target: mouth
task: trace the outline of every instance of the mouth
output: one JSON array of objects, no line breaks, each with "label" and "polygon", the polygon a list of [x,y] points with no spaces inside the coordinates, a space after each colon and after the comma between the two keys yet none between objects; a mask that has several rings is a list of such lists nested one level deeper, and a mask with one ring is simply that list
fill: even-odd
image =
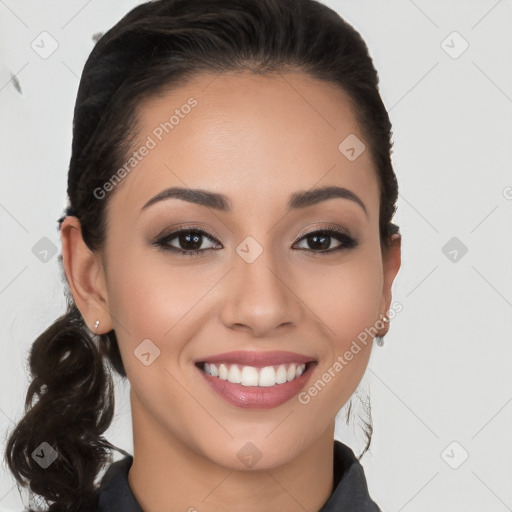
[{"label": "mouth", "polygon": [[[274,352],[270,353],[242,352],[238,351],[208,358],[203,361],[195,361],[195,365],[205,381],[217,394],[230,404],[240,408],[269,409],[284,404],[300,392],[305,386],[318,362],[314,358],[288,352]],[[277,364],[268,364],[270,362]]]},{"label": "mouth", "polygon": [[270,387],[287,383],[298,379],[301,375],[309,370],[312,365],[316,365],[316,361],[310,361],[306,363],[291,363],[259,367],[246,365],[223,363],[214,363],[202,362],[196,363],[197,367],[209,376],[235,384],[239,384],[243,386],[262,387]]}]

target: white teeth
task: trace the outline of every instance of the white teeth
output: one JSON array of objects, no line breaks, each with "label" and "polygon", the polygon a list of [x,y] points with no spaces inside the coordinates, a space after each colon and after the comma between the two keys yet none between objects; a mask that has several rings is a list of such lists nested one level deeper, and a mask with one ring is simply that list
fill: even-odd
[{"label": "white teeth", "polygon": [[229,371],[227,380],[232,383],[236,383],[237,384],[241,382],[241,373],[237,365],[231,365]]},{"label": "white teeth", "polygon": [[287,374],[287,380],[289,381],[295,378],[296,374],[296,367],[295,363],[292,363],[288,369]]},{"label": "white teeth", "polygon": [[[227,367],[223,364],[222,363],[219,367],[218,371],[219,375],[219,378],[223,380],[227,380],[228,376],[228,371]],[[211,364],[210,367],[213,366],[217,366]]]},{"label": "white teeth", "polygon": [[277,384],[281,384],[287,382],[287,371],[285,366],[284,365],[280,365],[276,373],[276,382]]},{"label": "white teeth", "polygon": [[258,386],[258,378],[259,378],[257,369],[253,367],[248,366],[244,366],[241,373],[241,384],[245,386]]},{"label": "white teeth", "polygon": [[276,376],[274,368],[271,366],[265,367],[260,370],[259,379],[259,386],[265,387],[272,386],[276,384]]},{"label": "white teeth", "polygon": [[245,386],[255,386],[268,387],[288,382],[300,376],[305,370],[306,365],[293,363],[289,364],[283,364],[276,366],[270,366],[259,368],[248,366],[243,366],[241,370],[239,366],[235,364],[223,364],[204,363],[204,371],[210,375],[227,381]]}]

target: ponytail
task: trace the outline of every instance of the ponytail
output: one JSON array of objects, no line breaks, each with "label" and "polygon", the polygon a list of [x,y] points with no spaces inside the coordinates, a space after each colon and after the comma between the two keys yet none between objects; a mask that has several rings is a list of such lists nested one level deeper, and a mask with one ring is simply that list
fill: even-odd
[{"label": "ponytail", "polygon": [[60,317],[36,339],[31,348],[29,359],[32,381],[28,389],[25,404],[25,414],[11,433],[6,446],[5,455],[8,466],[18,483],[24,486],[28,484],[31,491],[43,497],[50,505],[49,512],[79,512],[96,509],[95,478],[102,467],[113,459],[109,450],[117,448],[101,437],[112,421],[114,409],[114,387],[110,373],[105,371],[102,355],[106,355],[120,375],[126,376],[113,332],[102,336],[102,347],[97,347],[76,305],[68,299],[68,308],[66,313]]}]

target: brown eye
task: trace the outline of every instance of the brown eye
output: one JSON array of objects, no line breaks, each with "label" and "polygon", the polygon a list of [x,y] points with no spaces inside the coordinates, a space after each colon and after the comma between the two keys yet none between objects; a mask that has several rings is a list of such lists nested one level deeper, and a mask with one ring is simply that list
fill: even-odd
[{"label": "brown eye", "polygon": [[[357,241],[345,233],[334,229],[324,229],[322,230],[314,231],[302,236],[301,241],[306,241],[307,247],[305,248],[314,251],[312,252],[325,253],[332,253],[336,251],[354,248],[357,246]],[[333,237],[341,244],[338,247],[330,248]]]},{"label": "brown eye", "polygon": [[[159,239],[155,243],[158,247],[185,255],[194,255],[214,249],[212,247],[200,248],[203,244],[205,238],[215,244],[215,239],[205,231],[196,229],[181,229],[172,232]],[[177,240],[176,244],[178,247],[171,245],[171,241],[176,240]]]}]

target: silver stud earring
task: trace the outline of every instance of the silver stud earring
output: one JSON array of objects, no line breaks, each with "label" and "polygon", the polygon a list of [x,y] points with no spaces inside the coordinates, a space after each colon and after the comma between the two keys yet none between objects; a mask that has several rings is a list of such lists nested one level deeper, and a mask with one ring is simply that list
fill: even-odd
[{"label": "silver stud earring", "polygon": [[375,335],[374,340],[379,347],[382,347],[384,344],[384,337],[382,336],[376,336]]},{"label": "silver stud earring", "polygon": [[98,319],[95,323],[95,331],[97,331],[98,327],[100,323],[100,322]]}]

